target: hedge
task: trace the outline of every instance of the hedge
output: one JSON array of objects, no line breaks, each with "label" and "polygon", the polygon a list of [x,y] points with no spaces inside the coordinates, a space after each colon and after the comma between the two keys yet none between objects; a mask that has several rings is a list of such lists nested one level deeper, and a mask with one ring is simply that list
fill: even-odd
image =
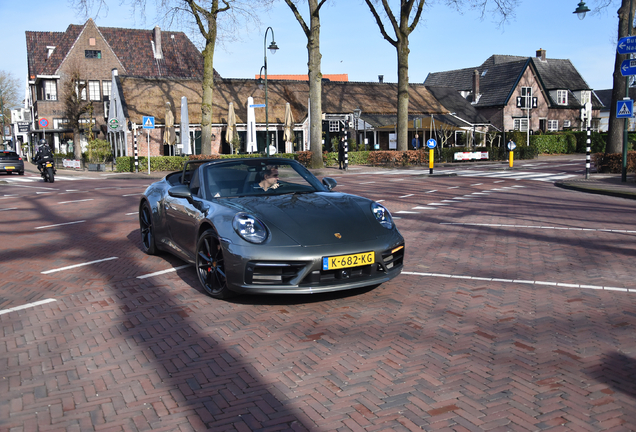
[{"label": "hedge", "polygon": [[[597,168],[597,172],[614,173],[622,173],[622,154],[620,153],[611,154],[605,153],[596,153],[592,155],[592,160]],[[636,172],[636,151],[628,151],[626,163],[627,172]]]}]

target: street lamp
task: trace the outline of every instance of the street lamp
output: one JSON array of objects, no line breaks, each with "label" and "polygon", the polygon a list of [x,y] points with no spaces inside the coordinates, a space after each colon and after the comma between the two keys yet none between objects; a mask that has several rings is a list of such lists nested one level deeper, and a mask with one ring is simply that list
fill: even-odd
[{"label": "street lamp", "polygon": [[572,13],[578,14],[577,15],[580,20],[582,20],[585,18],[587,12],[590,12],[590,10],[585,4],[583,1],[579,2],[577,9]]},{"label": "street lamp", "polygon": [[265,142],[266,146],[266,157],[270,156],[269,151],[270,142],[268,130],[268,96],[267,73],[267,53],[266,46],[267,34],[271,29],[271,34],[272,40],[268,48],[272,54],[275,54],[278,49],[279,49],[274,40],[274,30],[269,26],[266,30],[264,38],[264,67],[263,65],[264,73],[265,97],[265,105],[266,127],[266,138]]},{"label": "street lamp", "polygon": [[[361,109],[357,108],[353,110],[353,112],[355,120],[355,124],[356,140],[358,139],[358,121],[360,117],[361,113]],[[360,144],[359,142],[358,145]],[[366,151],[366,146],[365,149]]]}]

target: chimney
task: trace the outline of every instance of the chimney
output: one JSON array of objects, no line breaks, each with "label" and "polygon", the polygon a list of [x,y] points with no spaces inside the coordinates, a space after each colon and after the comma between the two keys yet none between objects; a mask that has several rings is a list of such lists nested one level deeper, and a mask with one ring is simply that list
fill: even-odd
[{"label": "chimney", "polygon": [[546,60],[546,50],[540,48],[540,49],[536,51],[536,59],[537,57],[540,61],[545,62]]},{"label": "chimney", "polygon": [[378,79],[379,83],[383,83],[383,81],[384,75],[378,75]]},{"label": "chimney", "polygon": [[163,57],[162,52],[161,35],[161,31],[159,26],[155,26],[153,33],[154,51],[154,58],[157,59],[162,59]]},{"label": "chimney", "polygon": [[118,70],[117,68],[113,68],[111,71],[113,77],[116,76],[118,76]]},{"label": "chimney", "polygon": [[473,97],[473,101],[477,101],[478,98],[480,93],[480,84],[479,79],[480,81],[480,76],[479,72],[476,68],[473,73],[472,85]]}]

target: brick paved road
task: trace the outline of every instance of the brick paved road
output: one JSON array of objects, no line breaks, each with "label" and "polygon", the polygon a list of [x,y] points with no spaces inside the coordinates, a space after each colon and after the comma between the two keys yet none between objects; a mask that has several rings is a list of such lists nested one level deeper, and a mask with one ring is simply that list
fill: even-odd
[{"label": "brick paved road", "polygon": [[[339,190],[352,191],[381,200],[392,210],[407,241],[407,262],[403,276],[373,289],[308,297],[241,297],[230,302],[214,301],[200,292],[192,267],[145,278],[151,273],[184,265],[171,256],[147,257],[139,251],[136,205],[145,181],[55,182],[55,190],[3,187],[0,193],[19,196],[0,199],[3,280],[0,284],[0,309],[45,299],[56,301],[0,315],[0,430],[230,430],[394,431],[407,430],[523,430],[636,430],[636,293],[631,270],[636,252],[632,201],[562,190],[545,183],[462,177],[437,178],[348,174],[340,178]],[[92,260],[91,265],[41,274]]]}]

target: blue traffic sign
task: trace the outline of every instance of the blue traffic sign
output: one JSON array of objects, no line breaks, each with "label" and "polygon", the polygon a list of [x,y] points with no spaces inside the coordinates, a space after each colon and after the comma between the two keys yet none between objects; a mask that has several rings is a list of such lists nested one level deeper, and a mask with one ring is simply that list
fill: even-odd
[{"label": "blue traffic sign", "polygon": [[619,39],[617,47],[617,52],[620,54],[625,54],[636,53],[636,36],[627,36]]},{"label": "blue traffic sign", "polygon": [[516,148],[516,143],[514,141],[510,140],[507,145],[507,147],[510,151],[514,151]]},{"label": "blue traffic sign", "polygon": [[624,99],[617,102],[617,113],[616,118],[631,118],[633,115],[633,100],[629,99]]},{"label": "blue traffic sign", "polygon": [[437,144],[436,140],[431,138],[432,139],[427,140],[427,146],[429,149],[433,149],[435,148]]},{"label": "blue traffic sign", "polygon": [[636,75],[636,59],[627,59],[622,62],[620,68],[622,76],[629,76]]},{"label": "blue traffic sign", "polygon": [[155,127],[155,117],[153,116],[143,116],[143,129],[154,129]]}]

